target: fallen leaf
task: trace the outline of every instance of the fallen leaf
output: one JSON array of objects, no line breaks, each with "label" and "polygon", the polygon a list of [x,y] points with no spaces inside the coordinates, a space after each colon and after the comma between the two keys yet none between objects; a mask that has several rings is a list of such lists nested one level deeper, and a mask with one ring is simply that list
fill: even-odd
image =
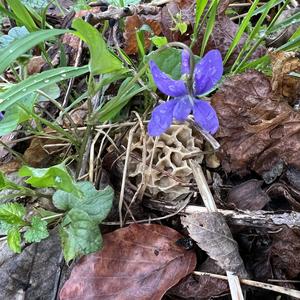
[{"label": "fallen leaf", "polygon": [[0,244],[1,253],[0,284],[0,298],[3,299],[20,299],[55,299],[57,290],[56,291],[57,277],[60,266],[60,257],[61,253],[60,242],[57,233],[52,232],[50,237],[37,244],[33,244],[25,248],[21,254],[16,255],[12,255],[11,251],[3,244]]},{"label": "fallen leaf", "polygon": [[181,222],[184,227],[186,227],[191,238],[195,240],[200,248],[206,252],[210,258],[214,259],[223,270],[230,271],[244,278],[248,277],[245,269],[244,264],[239,254],[237,242],[233,238],[224,218],[219,212],[208,212],[206,213],[195,213],[184,216],[181,217]]},{"label": "fallen leaf", "polygon": [[[132,54],[136,54],[138,51],[137,43],[136,38],[136,32],[144,25],[148,25],[152,30],[154,35],[158,35],[161,33],[161,29],[160,25],[155,19],[155,17],[149,16],[144,16],[132,15],[134,16],[130,16],[125,19],[125,27],[123,35],[124,35],[125,42],[125,46],[124,50],[128,55]],[[150,32],[145,32],[144,30],[145,48],[149,50],[151,43],[149,39],[150,35]]]},{"label": "fallen leaf", "polygon": [[296,112],[285,102],[280,102],[272,93],[271,85],[269,79],[264,75],[256,71],[247,71],[245,73],[233,76],[225,80],[218,92],[212,98],[212,104],[217,112],[220,124],[220,128],[217,134],[217,137],[221,145],[221,151],[220,155],[223,168],[228,172],[236,172],[240,174],[247,174],[251,169],[262,175],[270,170],[282,161],[286,165],[290,165],[300,169],[300,162],[298,153],[300,152],[300,115]]},{"label": "fallen leaf", "polygon": [[273,268],[282,270],[282,271],[286,276],[286,278],[291,279],[295,278],[299,275],[300,271],[300,230],[293,230],[284,226],[281,231],[277,233],[272,235],[273,240],[271,252],[271,259]]},{"label": "fallen leaf", "polygon": [[267,193],[261,188],[263,181],[255,180],[257,179],[252,179],[234,187],[229,191],[227,200],[228,204],[233,204],[237,209],[244,210],[260,210],[271,200]]},{"label": "fallen leaf", "polygon": [[[161,25],[164,36],[166,36],[169,42],[178,41],[182,42],[188,45],[191,43],[191,35],[193,32],[194,21],[195,1],[182,1],[174,1],[170,2],[161,9]],[[225,13],[227,7],[230,1],[220,1],[214,27],[207,44],[205,51],[206,52],[213,49],[218,49],[221,53],[222,57],[224,58],[239,28],[239,25],[230,20],[230,19]],[[176,31],[171,30],[175,25],[173,18],[171,18],[177,14],[181,14],[183,20],[188,26],[187,32],[183,35]],[[236,60],[242,48],[246,41],[248,36],[244,32],[237,46],[233,51],[226,65],[232,65]],[[203,28],[198,35],[193,50],[194,54],[199,54],[203,40],[205,31]],[[253,59],[263,56],[266,52],[266,48],[260,45],[254,52],[250,58]]]},{"label": "fallen leaf", "polygon": [[283,201],[279,202],[277,201],[276,205],[276,209],[279,210],[280,209],[289,210],[292,208],[293,210],[300,211],[300,191],[299,191],[291,186],[284,183],[273,183],[268,189],[268,195],[273,199],[284,199],[288,201]]},{"label": "fallen leaf", "polygon": [[168,227],[154,224],[146,225],[141,225],[135,224],[128,227],[119,229],[111,233],[104,235],[104,247],[102,251],[83,257],[73,269],[70,278],[63,287],[60,293],[60,299],[63,300],[76,298],[81,299],[104,299],[124,300],[128,299],[132,300],[161,299],[167,290],[174,285],[185,276],[193,271],[196,263],[196,257],[194,252],[183,248],[176,245],[176,241],[182,237],[179,233]]},{"label": "fallen leaf", "polygon": [[[186,277],[187,278],[182,279],[179,283],[168,291],[168,294],[183,298],[184,299],[189,299],[198,300],[211,299],[212,297],[216,297],[229,292],[228,282],[223,280],[204,275],[200,276],[191,274]],[[225,273],[212,259],[208,258],[200,267],[197,271],[224,275]]]},{"label": "fallen leaf", "polygon": [[43,70],[42,69],[46,62],[42,56],[35,56],[31,58],[27,66],[27,69],[28,75],[32,75],[38,73],[39,73]]},{"label": "fallen leaf", "polygon": [[292,72],[300,73],[300,59],[296,52],[288,52],[278,51],[276,52],[268,52],[271,59],[272,67],[272,88],[275,94],[277,94],[281,99],[285,99],[291,104],[293,104],[295,100],[299,100],[300,94],[300,79],[289,75]]}]

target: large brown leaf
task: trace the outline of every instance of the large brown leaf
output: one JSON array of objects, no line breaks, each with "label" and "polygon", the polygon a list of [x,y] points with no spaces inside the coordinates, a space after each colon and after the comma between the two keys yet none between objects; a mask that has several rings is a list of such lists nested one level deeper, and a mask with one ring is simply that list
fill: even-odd
[{"label": "large brown leaf", "polygon": [[228,78],[222,85],[220,89],[212,98],[212,103],[216,110],[220,121],[220,128],[217,134],[218,139],[221,144],[221,151],[222,165],[226,171],[233,171],[243,174],[253,170],[262,175],[269,171],[276,173],[273,169],[282,164],[290,165],[300,169],[299,150],[300,152],[300,114],[296,112],[285,102],[281,102],[272,94],[270,81],[266,76],[256,71],[248,71],[248,72]]},{"label": "large brown leaf", "polygon": [[82,258],[72,271],[70,279],[66,282],[60,294],[60,299],[63,300],[76,298],[81,300],[90,299],[139,300],[156,300],[161,298],[169,288],[176,284],[181,279],[194,270],[196,263],[196,256],[194,252],[183,248],[176,245],[176,241],[182,237],[179,233],[168,227],[154,224],[148,225],[141,225],[135,224],[128,227],[120,229],[108,234],[104,235],[104,247],[102,251],[87,256]]},{"label": "large brown leaf", "polygon": [[181,219],[182,225],[186,227],[191,238],[197,242],[198,246],[208,254],[210,258],[214,259],[223,270],[230,271],[244,278],[248,277],[245,269],[244,264],[239,254],[237,242],[233,238],[224,218],[219,212],[208,212],[206,213],[195,213],[180,217]]}]

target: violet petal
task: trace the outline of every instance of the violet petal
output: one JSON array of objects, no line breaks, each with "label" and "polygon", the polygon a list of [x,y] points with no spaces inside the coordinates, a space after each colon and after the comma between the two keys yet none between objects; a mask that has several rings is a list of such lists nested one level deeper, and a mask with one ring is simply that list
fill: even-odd
[{"label": "violet petal", "polygon": [[188,51],[187,50],[183,50],[182,53],[181,68],[181,72],[182,76],[184,74],[189,74],[190,72],[190,56]]},{"label": "violet petal", "polygon": [[170,96],[177,97],[182,96],[187,94],[187,90],[185,84],[183,80],[175,80],[169,77],[168,75],[161,71],[154,61],[150,61],[149,63],[151,72],[153,76],[154,81],[159,90],[165,94]]},{"label": "violet petal", "polygon": [[216,113],[214,109],[209,103],[202,100],[195,100],[193,109],[195,121],[197,123],[206,131],[212,134],[213,134],[218,130],[219,124],[218,118]]},{"label": "violet petal", "polygon": [[191,112],[193,106],[190,100],[189,101],[189,96],[183,96],[185,97],[175,98],[174,101],[176,101],[176,104],[173,111],[173,116],[177,121],[181,121],[181,122],[186,120],[188,116]]},{"label": "violet petal", "polygon": [[177,102],[174,99],[163,103],[159,105],[152,111],[152,115],[148,125],[148,134],[151,136],[158,136],[166,131],[170,126],[172,122],[173,118],[173,111],[175,106]]},{"label": "violet petal", "polygon": [[201,61],[196,64],[194,72],[195,87],[195,95],[200,95],[204,94],[213,88],[216,84],[221,78],[223,73],[223,67],[222,58],[219,50],[210,50],[201,60]]}]

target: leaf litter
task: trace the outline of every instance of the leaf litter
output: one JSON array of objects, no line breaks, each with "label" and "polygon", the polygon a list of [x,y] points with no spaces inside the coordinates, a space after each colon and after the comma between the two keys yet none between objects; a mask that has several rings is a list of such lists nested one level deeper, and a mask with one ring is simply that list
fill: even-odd
[{"label": "leaf litter", "polygon": [[[77,34],[65,33],[56,41],[37,46],[7,67],[0,84],[15,83],[17,89],[27,76],[36,74],[44,85],[50,80],[42,77],[46,70],[69,66],[87,66],[94,78],[82,74],[64,81],[66,74],[62,73],[52,81],[58,83],[55,96],[50,90],[43,92],[43,101],[21,109],[17,105],[9,109],[19,118],[11,126],[14,133],[1,137],[1,157],[0,244],[4,251],[0,267],[1,289],[0,298],[13,299],[20,295],[29,299],[180,299],[237,298],[231,284],[240,290],[240,282],[263,288],[269,288],[272,292],[254,288],[243,290],[248,299],[275,299],[281,293],[299,298],[299,251],[300,169],[298,155],[299,149],[299,76],[300,64],[296,46],[288,47],[300,36],[294,22],[286,22],[282,16],[298,12],[283,5],[284,12],[274,26],[288,33],[285,37],[268,35],[268,27],[276,18],[280,8],[274,1],[255,7],[251,22],[241,35],[226,62],[224,76],[215,73],[220,67],[243,24],[242,16],[259,1],[251,3],[231,1],[208,1],[197,28],[195,21],[201,2],[181,0],[162,3],[101,2],[79,1],[73,6],[72,1],[56,1],[45,12],[46,27],[50,24],[57,28],[72,28]],[[23,20],[29,29],[37,28],[42,1],[21,1],[25,6],[17,12],[16,3],[8,2],[12,7],[10,20],[21,11],[17,24]],[[247,40],[255,30],[262,12],[271,2],[272,6],[253,40]],[[204,187],[200,186],[190,161],[203,169]],[[3,41],[19,28],[9,21],[9,28],[3,28]],[[204,103],[207,108],[188,117],[195,103]],[[251,48],[246,66],[240,60],[240,53]],[[206,68],[209,72],[197,72],[201,63],[200,52]],[[14,95],[9,85],[1,92],[5,95]],[[267,49],[269,42],[274,46],[294,51]],[[11,256],[5,242],[13,251],[22,253],[18,256]],[[2,123],[7,131],[8,109]],[[166,102],[164,93],[176,97]],[[218,58],[207,59],[211,53],[218,53]],[[246,277],[260,282],[246,283]],[[277,286],[266,286],[266,282],[274,282]],[[5,100],[19,102],[20,92],[19,97]],[[214,138],[204,130],[217,133]],[[70,265],[63,263],[63,259],[74,262]],[[185,53],[190,45],[194,53]],[[191,62],[197,64],[194,74]],[[180,81],[185,89],[181,94]],[[168,106],[169,115],[162,109]],[[17,203],[7,204],[11,198]],[[29,90],[22,89],[23,97]],[[19,181],[21,175],[29,178]]]}]

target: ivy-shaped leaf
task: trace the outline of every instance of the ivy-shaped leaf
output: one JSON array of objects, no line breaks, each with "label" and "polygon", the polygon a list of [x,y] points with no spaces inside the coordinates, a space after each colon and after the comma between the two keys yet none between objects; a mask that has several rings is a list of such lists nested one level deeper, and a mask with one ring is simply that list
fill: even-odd
[{"label": "ivy-shaped leaf", "polygon": [[60,229],[60,234],[64,256],[67,262],[78,256],[88,254],[94,252],[98,250],[102,247],[102,236],[101,236],[98,224],[92,221],[89,214],[79,209],[73,209],[69,211],[64,220]]},{"label": "ivy-shaped leaf", "polygon": [[48,168],[34,168],[27,166],[23,166],[19,171],[19,175],[24,177],[29,175],[29,177],[25,182],[30,184],[35,187],[41,188],[46,187],[51,187],[56,189],[65,191],[71,193],[80,197],[81,194],[74,181],[72,177],[71,177],[63,164],[59,164]]},{"label": "ivy-shaped leaf", "polygon": [[61,225],[60,234],[65,259],[68,261],[79,255],[87,254],[99,250],[102,245],[102,237],[99,229],[99,225],[107,216],[111,208],[114,193],[111,187],[107,187],[103,190],[97,191],[91,182],[77,182],[77,188],[81,190],[83,197],[79,198],[69,193],[62,191],[56,191],[53,196],[53,204],[59,209],[68,211]]},{"label": "ivy-shaped leaf", "polygon": [[89,215],[90,219],[99,224],[101,222],[106,218],[111,208],[114,193],[112,188],[108,186],[103,190],[96,190],[92,183],[88,182],[77,182],[77,187],[82,193],[85,196],[81,199],[73,195],[73,194],[62,191],[56,191],[53,196],[53,203],[58,209],[67,211],[74,208],[79,209],[85,212]]},{"label": "ivy-shaped leaf", "polygon": [[25,240],[30,243],[35,242],[39,242],[44,239],[48,237],[49,235],[47,228],[47,222],[39,217],[37,216],[33,216],[31,220],[31,222],[30,226],[27,230],[24,235]]}]

